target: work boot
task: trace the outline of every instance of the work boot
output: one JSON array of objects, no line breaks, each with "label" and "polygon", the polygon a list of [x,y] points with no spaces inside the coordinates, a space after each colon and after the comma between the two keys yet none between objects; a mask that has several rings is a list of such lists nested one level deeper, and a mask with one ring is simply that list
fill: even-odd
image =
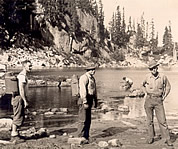
[{"label": "work boot", "polygon": [[148,139],[147,142],[148,144],[152,144],[154,141],[154,139],[152,138]]},{"label": "work boot", "polygon": [[170,140],[166,140],[165,142],[167,145],[168,146],[173,146],[172,142]]},{"label": "work boot", "polygon": [[83,139],[81,143],[82,145],[87,144],[89,144],[89,140],[83,137],[82,136]]}]

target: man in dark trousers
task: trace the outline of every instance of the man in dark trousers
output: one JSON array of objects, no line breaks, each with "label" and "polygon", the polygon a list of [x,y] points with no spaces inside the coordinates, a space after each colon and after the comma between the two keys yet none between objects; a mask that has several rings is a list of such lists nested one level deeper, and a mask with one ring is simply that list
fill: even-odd
[{"label": "man in dark trousers", "polygon": [[80,97],[78,102],[79,106],[79,122],[78,129],[77,133],[78,137],[84,137],[88,142],[89,138],[89,133],[91,122],[91,109],[94,101],[94,106],[96,109],[97,105],[97,99],[96,84],[95,79],[93,75],[95,74],[95,66],[91,66],[93,65],[86,67],[86,73],[81,76],[79,80],[79,91]]},{"label": "man in dark trousers", "polygon": [[160,129],[162,134],[162,138],[165,139],[165,143],[169,146],[173,146],[173,145],[170,140],[170,137],[168,128],[166,120],[165,112],[163,104],[163,102],[169,93],[171,88],[171,86],[169,82],[167,77],[165,75],[158,72],[158,65],[160,65],[155,62],[157,61],[152,60],[149,65],[149,69],[151,73],[147,74],[145,80],[143,81],[143,85],[146,95],[145,103],[144,107],[146,112],[147,117],[148,129],[148,133],[149,137],[147,141],[148,144],[152,144],[154,141],[155,133],[153,120],[154,118],[154,110],[156,115]]}]

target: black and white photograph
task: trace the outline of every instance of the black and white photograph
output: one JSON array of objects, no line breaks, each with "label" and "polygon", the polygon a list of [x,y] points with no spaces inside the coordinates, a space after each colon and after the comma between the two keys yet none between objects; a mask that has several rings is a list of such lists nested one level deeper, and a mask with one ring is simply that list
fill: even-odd
[{"label": "black and white photograph", "polygon": [[178,60],[178,0],[0,0],[0,148],[5,149],[178,149]]}]

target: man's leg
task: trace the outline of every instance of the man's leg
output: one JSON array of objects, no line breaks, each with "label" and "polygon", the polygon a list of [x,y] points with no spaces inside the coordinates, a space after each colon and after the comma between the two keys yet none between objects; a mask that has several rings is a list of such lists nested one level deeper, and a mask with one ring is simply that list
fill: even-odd
[{"label": "man's leg", "polygon": [[85,126],[84,131],[85,129],[84,136],[88,141],[89,137],[89,133],[91,122],[91,108],[90,108],[86,110],[86,117]]},{"label": "man's leg", "polygon": [[22,125],[22,124],[24,120],[24,105],[22,100],[20,96],[16,96],[15,98],[12,98],[13,112],[13,119],[12,130],[11,135],[12,137],[20,135],[19,134],[17,128]]},{"label": "man's leg", "polygon": [[86,111],[83,106],[83,104],[80,104],[79,106],[78,119],[79,119],[78,124],[77,136],[79,137],[83,137],[84,135],[85,127],[86,115]]},{"label": "man's leg", "polygon": [[154,107],[152,107],[150,103],[146,101],[144,106],[147,117],[148,132],[149,139],[153,139],[155,135],[154,125],[153,121],[154,115]]},{"label": "man's leg", "polygon": [[165,111],[163,105],[163,103],[158,104],[155,108],[155,111],[156,115],[159,125],[162,135],[162,137],[166,140],[170,140],[170,137],[168,128],[166,120]]}]

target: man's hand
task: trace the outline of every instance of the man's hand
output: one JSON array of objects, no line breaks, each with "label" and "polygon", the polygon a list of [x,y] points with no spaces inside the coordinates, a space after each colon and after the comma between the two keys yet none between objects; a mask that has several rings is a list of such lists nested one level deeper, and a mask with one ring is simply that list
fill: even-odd
[{"label": "man's hand", "polygon": [[94,108],[97,108],[97,101],[95,101],[94,106]]},{"label": "man's hand", "polygon": [[83,104],[84,108],[84,109],[88,109],[89,107],[90,106],[86,103]]},{"label": "man's hand", "polygon": [[24,102],[24,108],[28,107],[28,103],[25,99]]}]

